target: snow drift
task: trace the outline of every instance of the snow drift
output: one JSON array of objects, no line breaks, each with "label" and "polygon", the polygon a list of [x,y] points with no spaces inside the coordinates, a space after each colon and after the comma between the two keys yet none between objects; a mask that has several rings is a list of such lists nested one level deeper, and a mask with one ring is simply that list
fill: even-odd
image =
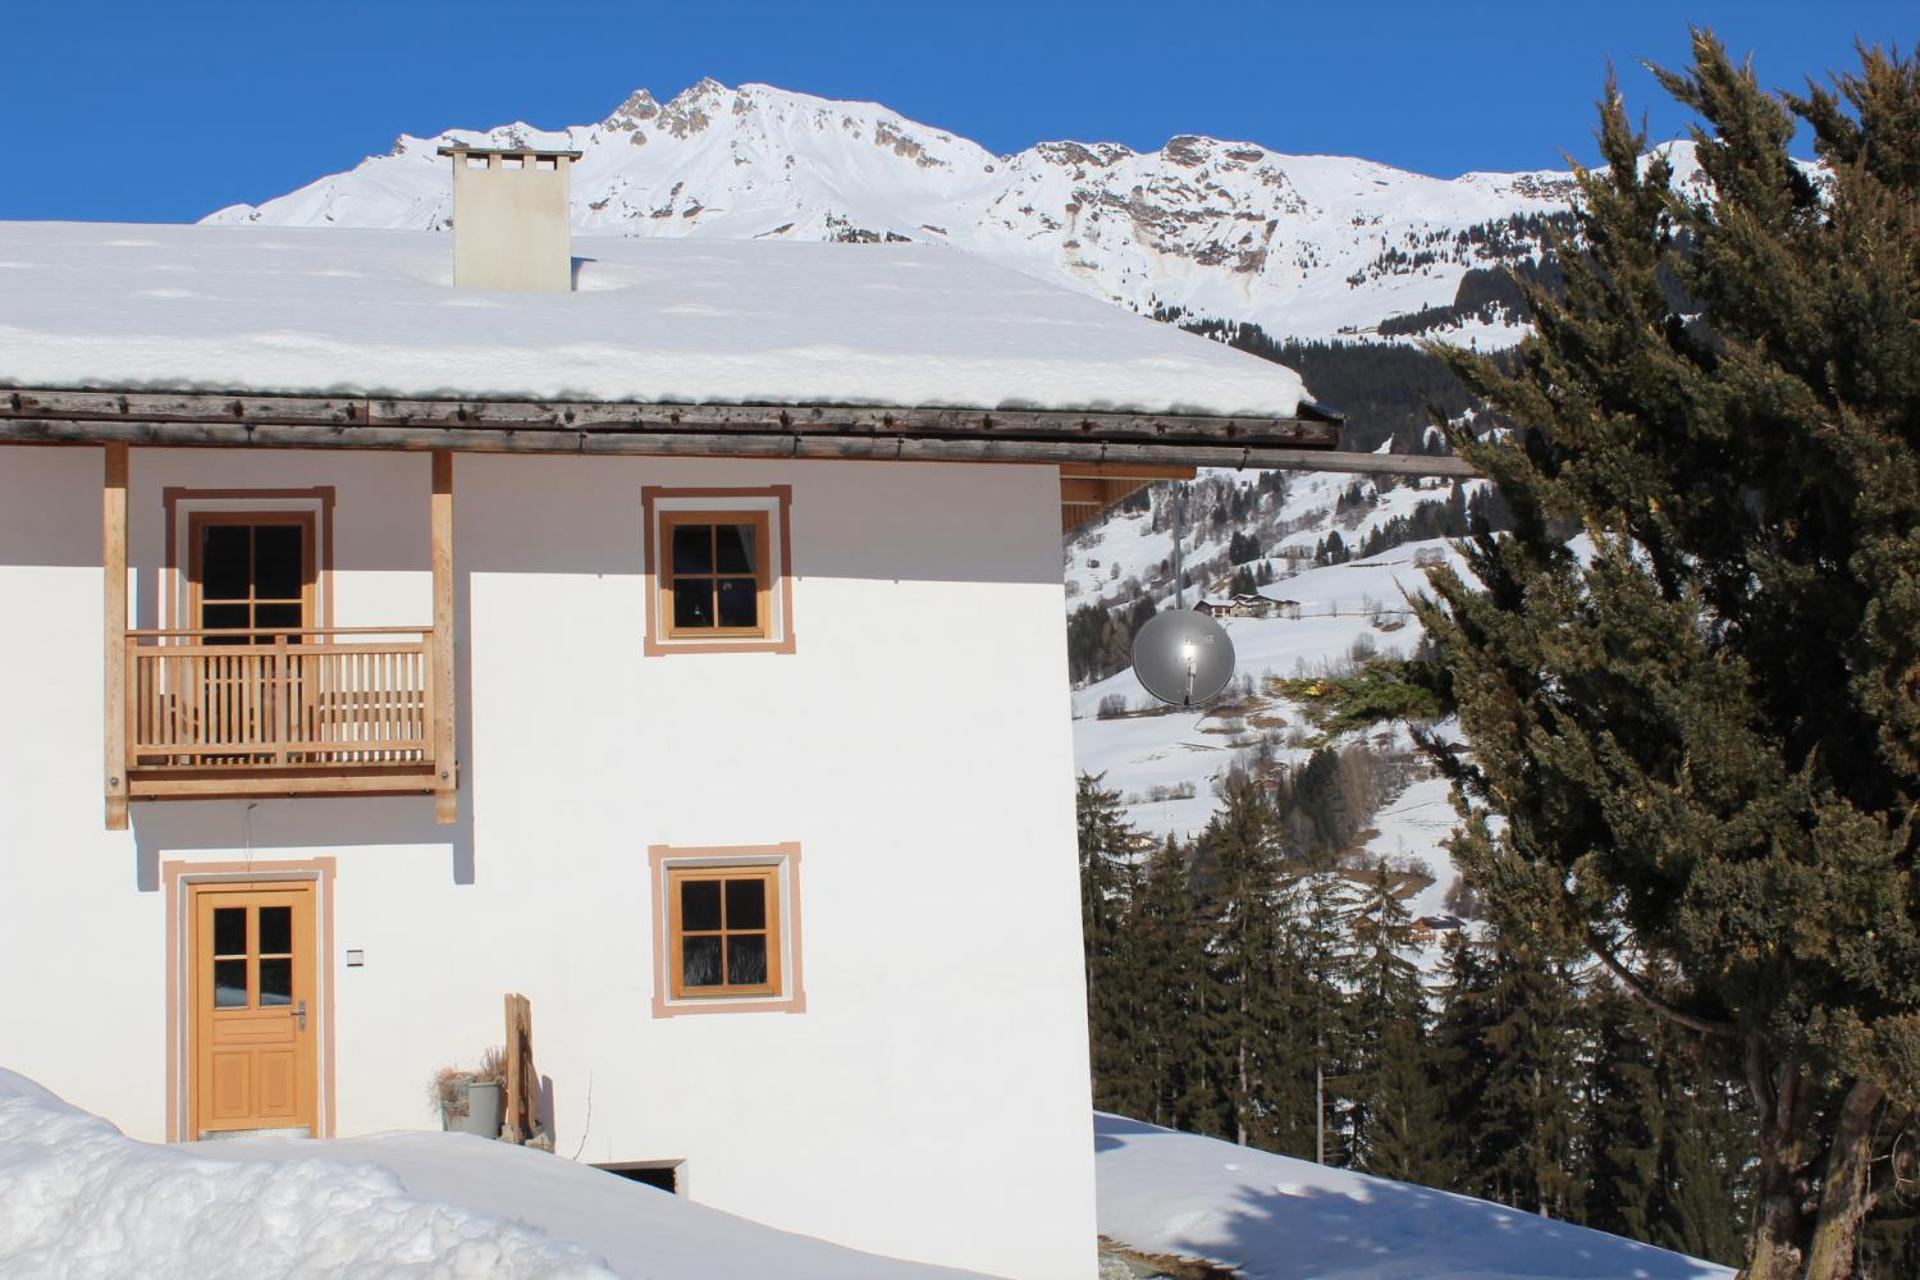
[{"label": "snow drift", "polygon": [[1095,1115],[1101,1233],[1139,1249],[1207,1258],[1239,1268],[1248,1280],[1725,1280],[1732,1271],[1679,1254],[1460,1195],[1326,1167],[1104,1114]]},{"label": "snow drift", "polygon": [[128,1139],[107,1121],[71,1106],[26,1077],[0,1069],[0,1276],[62,1277],[71,1280],[139,1275],[154,1280],[254,1280],[282,1276],[577,1280],[618,1275],[676,1280],[940,1280],[965,1274],[869,1255],[761,1226],[545,1153],[460,1135],[400,1133],[350,1140],[244,1140],[190,1147],[153,1145]]}]

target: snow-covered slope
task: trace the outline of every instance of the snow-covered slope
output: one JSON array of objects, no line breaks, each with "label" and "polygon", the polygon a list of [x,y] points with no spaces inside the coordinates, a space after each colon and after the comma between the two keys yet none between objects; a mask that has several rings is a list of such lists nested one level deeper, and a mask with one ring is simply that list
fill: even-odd
[{"label": "snow-covered slope", "polygon": [[1668,1251],[1472,1198],[1331,1168],[1100,1113],[1096,1118],[1098,1211],[1101,1233],[1140,1250],[1202,1257],[1233,1266],[1248,1280],[1726,1280],[1731,1270]]},{"label": "snow-covered slope", "polygon": [[[1531,244],[1537,233],[1508,220],[1563,210],[1573,188],[1565,173],[1471,174],[1445,181],[1354,158],[1285,155],[1252,143],[1181,135],[1144,154],[1113,143],[1045,142],[1010,156],[997,156],[961,136],[907,119],[877,104],[833,101],[752,83],[734,89],[706,79],[664,104],[638,90],[602,121],[547,132],[522,124],[398,139],[392,151],[263,203],[222,208],[208,221],[381,228],[445,229],[451,214],[450,180],[435,147],[450,141],[579,149],[572,180],[575,227],[585,233],[622,236],[937,241],[971,250],[1145,312],[1160,306],[1259,324],[1275,335],[1308,338],[1370,333],[1383,318],[1452,302],[1465,270]],[[1518,329],[1498,324],[1455,334],[1485,344],[1511,341]]]},{"label": "snow-covered slope", "polygon": [[405,1132],[344,1141],[250,1140],[171,1147],[137,1142],[22,1076],[0,1069],[0,1276],[83,1279],[139,1276],[155,1280],[260,1280],[264,1277],[319,1276],[573,1280],[618,1276],[679,1280],[963,1280],[965,1273],[860,1253],[712,1210],[554,1155],[462,1135]]}]

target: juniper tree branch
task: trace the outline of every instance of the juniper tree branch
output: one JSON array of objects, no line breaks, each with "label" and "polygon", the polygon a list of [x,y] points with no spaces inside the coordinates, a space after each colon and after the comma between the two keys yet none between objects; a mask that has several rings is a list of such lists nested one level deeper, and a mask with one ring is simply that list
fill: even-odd
[{"label": "juniper tree branch", "polygon": [[1590,948],[1603,965],[1637,998],[1654,1010],[1672,1021],[1706,1035],[1731,1038],[1739,1036],[1739,1029],[1731,1022],[1705,1019],[1685,1012],[1660,997],[1610,952],[1597,933],[1588,932]]}]

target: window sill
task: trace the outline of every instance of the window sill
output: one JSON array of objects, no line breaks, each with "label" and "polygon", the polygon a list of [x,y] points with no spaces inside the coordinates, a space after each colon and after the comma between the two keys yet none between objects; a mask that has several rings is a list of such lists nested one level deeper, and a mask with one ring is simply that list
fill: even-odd
[{"label": "window sill", "polygon": [[754,652],[791,654],[795,652],[794,638],[791,633],[776,638],[739,636],[689,637],[683,638],[672,636],[657,638],[651,635],[646,636],[643,652],[647,656],[660,656],[676,654],[701,654]]},{"label": "window sill", "polygon": [[746,997],[699,997],[672,999],[654,998],[652,1012],[655,1019],[693,1014],[773,1012],[799,1014],[806,1011],[804,992],[786,996]]}]

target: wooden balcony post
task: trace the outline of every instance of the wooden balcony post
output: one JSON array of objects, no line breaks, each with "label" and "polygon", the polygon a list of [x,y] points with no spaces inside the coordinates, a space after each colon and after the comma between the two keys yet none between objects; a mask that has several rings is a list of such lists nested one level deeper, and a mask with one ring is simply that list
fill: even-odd
[{"label": "wooden balcony post", "polygon": [[436,785],[435,792],[435,819],[444,825],[456,822],[458,814],[455,709],[453,511],[453,454],[445,449],[432,452],[432,489],[430,501],[430,527],[433,610],[432,669],[429,684],[432,691],[433,722],[431,728]]},{"label": "wooden balcony post", "polygon": [[110,443],[105,446],[102,519],[104,587],[104,737],[105,825],[108,830],[125,830],[128,824],[127,649],[127,496],[130,451],[125,443]]}]

